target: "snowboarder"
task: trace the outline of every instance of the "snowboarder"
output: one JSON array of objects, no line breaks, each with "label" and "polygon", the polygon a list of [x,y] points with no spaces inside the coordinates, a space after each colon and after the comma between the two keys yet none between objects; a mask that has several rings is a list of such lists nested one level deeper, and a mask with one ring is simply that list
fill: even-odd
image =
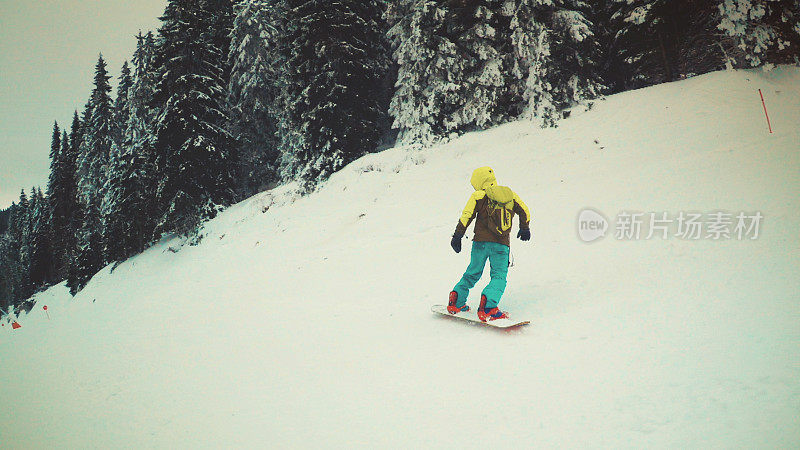
[{"label": "snowboarder", "polygon": [[469,290],[475,285],[482,275],[487,259],[490,263],[490,281],[482,293],[478,311],[478,316],[481,321],[504,319],[508,318],[507,314],[499,310],[497,306],[506,286],[506,278],[509,266],[510,238],[513,217],[516,212],[520,217],[520,227],[517,237],[524,241],[530,240],[530,211],[517,194],[507,187],[498,185],[493,170],[489,167],[481,167],[474,171],[471,178],[471,183],[475,190],[466,204],[451,240],[451,245],[455,252],[459,253],[461,249],[461,240],[467,228],[476,216],[470,263],[461,279],[450,293],[447,311],[453,314],[470,310],[466,303]]}]

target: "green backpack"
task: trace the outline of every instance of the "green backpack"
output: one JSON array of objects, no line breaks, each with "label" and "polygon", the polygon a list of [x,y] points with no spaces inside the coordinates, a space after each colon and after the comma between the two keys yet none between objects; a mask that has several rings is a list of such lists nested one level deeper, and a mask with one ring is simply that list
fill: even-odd
[{"label": "green backpack", "polygon": [[509,187],[493,185],[485,189],[487,199],[486,206],[490,224],[491,231],[498,236],[502,236],[505,232],[511,228],[512,224],[514,200],[514,193]]}]

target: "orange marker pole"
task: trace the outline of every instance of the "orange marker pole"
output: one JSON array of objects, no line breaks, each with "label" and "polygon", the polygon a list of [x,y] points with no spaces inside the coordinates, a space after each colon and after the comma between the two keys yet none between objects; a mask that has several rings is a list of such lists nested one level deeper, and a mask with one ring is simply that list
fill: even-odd
[{"label": "orange marker pole", "polygon": [[762,105],[764,109],[769,129],[769,131],[772,135],[773,132],[771,128],[770,120],[767,111],[762,91],[759,88],[759,93],[761,97],[762,103]]}]

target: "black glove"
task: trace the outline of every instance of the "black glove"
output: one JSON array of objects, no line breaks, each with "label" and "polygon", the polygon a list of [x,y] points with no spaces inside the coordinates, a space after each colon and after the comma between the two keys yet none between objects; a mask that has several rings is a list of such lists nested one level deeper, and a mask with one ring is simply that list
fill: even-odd
[{"label": "black glove", "polygon": [[460,253],[461,249],[461,239],[463,235],[460,235],[454,234],[451,241],[451,246],[456,253]]},{"label": "black glove", "polygon": [[530,229],[520,229],[517,235],[517,237],[523,241],[529,241],[531,237],[531,234]]}]

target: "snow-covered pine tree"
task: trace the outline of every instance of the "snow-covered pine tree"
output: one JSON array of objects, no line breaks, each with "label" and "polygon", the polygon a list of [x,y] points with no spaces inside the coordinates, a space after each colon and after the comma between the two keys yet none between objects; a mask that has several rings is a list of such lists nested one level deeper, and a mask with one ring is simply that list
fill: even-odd
[{"label": "snow-covered pine tree", "polygon": [[674,36],[670,43],[673,49],[676,77],[680,79],[723,69],[727,66],[727,56],[735,47],[735,40],[718,31],[720,16],[716,3],[718,0],[695,1],[685,0],[678,3],[670,2],[662,6],[667,11],[666,15],[672,14],[671,19],[673,23]]},{"label": "snow-covered pine tree", "polygon": [[65,166],[71,163],[74,180],[74,207],[71,211],[70,220],[71,234],[66,237],[71,241],[65,244],[67,262],[65,267],[67,279],[66,286],[70,289],[70,293],[74,295],[80,290],[78,277],[79,271],[79,242],[86,212],[86,206],[80,193],[81,177],[79,166],[79,159],[83,142],[83,126],[89,116],[90,104],[86,104],[82,114],[83,120],[79,117],[77,109],[74,113],[69,136],[69,158],[65,159]]},{"label": "snow-covered pine tree", "polygon": [[34,289],[39,290],[43,289],[53,280],[53,264],[51,238],[52,234],[50,223],[50,207],[41,190],[33,188],[32,193],[29,212],[30,218],[30,257],[29,278]]},{"label": "snow-covered pine tree", "polygon": [[103,241],[101,209],[101,198],[97,196],[92,196],[87,199],[88,203],[83,206],[81,217],[82,225],[78,232],[77,245],[75,260],[68,277],[68,284],[70,288],[70,292],[74,295],[83,288],[94,275],[102,268],[105,263],[103,252]]},{"label": "snow-covered pine tree", "polygon": [[[153,99],[159,76],[159,70],[155,64],[157,45],[153,32],[149,32],[143,35],[140,31],[137,37],[137,45],[132,58],[133,69],[132,78],[132,83],[129,93],[128,103],[131,115],[137,118],[137,124],[148,125],[156,114],[152,107]],[[143,131],[144,127],[138,130]]]},{"label": "snow-covered pine tree", "polygon": [[30,278],[31,254],[31,239],[32,229],[30,201],[24,190],[21,190],[19,199],[14,213],[10,220],[11,222],[10,234],[13,244],[13,250],[16,254],[16,265],[20,269],[16,280],[16,290],[15,299],[18,301],[30,297],[33,293],[33,288]]},{"label": "snow-covered pine tree", "polygon": [[[10,223],[9,218],[12,213],[12,207],[10,206],[4,209],[0,209],[0,234],[5,234],[9,227]],[[12,201],[12,205],[14,204]]]},{"label": "snow-covered pine tree", "polygon": [[157,160],[156,165],[160,179],[157,195],[157,207],[160,218],[156,228],[158,234],[173,232],[191,235],[203,220],[213,217],[219,205],[228,205],[233,197],[233,184],[234,156],[231,151],[231,136],[225,127],[227,120],[225,105],[228,72],[225,59],[229,44],[220,43],[230,30],[213,29],[224,21],[219,15],[231,14],[231,2],[204,0],[170,0],[163,15],[156,64],[161,74],[153,101],[160,109],[155,126]]},{"label": "snow-covered pine tree", "polygon": [[447,93],[458,89],[457,79],[450,73],[461,63],[457,45],[447,29],[447,18],[453,16],[447,3],[433,0],[398,0],[392,11],[399,20],[389,29],[388,36],[392,44],[394,61],[397,65],[397,78],[388,113],[393,117],[393,127],[398,129],[398,143],[432,145],[448,135],[452,131],[446,124],[448,115],[458,106],[446,103],[456,97]]},{"label": "snow-covered pine tree", "polygon": [[516,0],[505,5],[512,10],[507,13],[511,16],[509,35],[511,57],[509,73],[514,77],[510,86],[515,104],[514,111],[518,111],[521,117],[536,121],[543,126],[554,126],[558,118],[558,102],[554,95],[555,88],[551,83],[556,77],[551,57],[552,33],[546,22],[552,12],[554,3],[550,0]]},{"label": "snow-covered pine tree", "polygon": [[124,118],[121,144],[112,151],[104,212],[104,247],[109,261],[120,261],[143,250],[152,238],[154,225],[153,216],[156,183],[154,141],[151,125],[155,114],[151,107],[156,79],[153,67],[154,41],[152,33],[144,35],[140,32],[137,37],[137,46],[133,56],[133,71],[125,107],[121,108],[118,117]]},{"label": "snow-covered pine tree", "polygon": [[614,73],[615,91],[631,89],[680,79],[689,76],[723,68],[725,51],[715,26],[718,19],[717,0],[612,0],[608,7],[612,9],[611,29],[616,33],[611,55],[615,58],[610,66]]},{"label": "snow-covered pine tree", "polygon": [[48,197],[53,197],[58,181],[60,157],[61,147],[61,131],[59,128],[57,121],[54,122],[51,140],[51,147],[49,156],[50,158],[50,170],[48,182]]},{"label": "snow-covered pine tree", "polygon": [[[64,166],[65,152],[69,151],[68,138],[65,130],[61,135],[57,123],[55,123],[51,143],[50,160],[51,158],[47,198],[51,215],[51,228],[52,234],[51,238],[54,282],[62,279],[65,272],[64,268],[66,261],[65,241],[68,232],[69,212],[65,210],[65,191],[69,188],[65,182],[66,175]],[[71,177],[74,181],[74,172]]]},{"label": "snow-covered pine tree", "polygon": [[[109,159],[102,211],[103,217],[103,237],[104,253],[108,261],[121,261],[143,248],[143,227],[136,227],[145,221],[145,195],[143,182],[144,176],[144,165],[142,155],[137,153],[128,137],[127,131],[132,120],[132,98],[134,81],[127,60],[122,68],[115,105],[115,136]],[[137,48],[134,59],[140,51],[144,39],[140,32],[137,38]]]},{"label": "snow-covered pine tree", "polygon": [[109,154],[113,143],[114,117],[109,81],[110,77],[106,69],[106,64],[101,55],[96,66],[93,91],[85,114],[86,118],[82,125],[82,140],[78,157],[79,196],[83,207],[81,226],[78,233],[78,253],[76,259],[75,279],[70,283],[73,288],[73,294],[82,288],[105,263],[103,248],[102,206],[105,192]]},{"label": "snow-covered pine tree", "polygon": [[383,19],[383,2],[378,0],[348,0],[334,1],[312,0],[289,0],[287,18],[291,25],[288,38],[287,82],[285,95],[289,133],[284,133],[283,152],[284,173],[292,175],[304,181],[308,189],[356,158],[375,150],[384,132],[382,128],[388,99],[383,89],[389,66],[387,45],[385,41]]},{"label": "snow-covered pine tree", "polygon": [[107,186],[106,203],[104,210],[104,234],[103,238],[105,253],[108,261],[122,261],[134,254],[143,250],[149,238],[147,229],[148,217],[141,212],[146,211],[150,203],[150,193],[145,191],[149,175],[146,171],[146,161],[143,154],[138,152],[136,148],[126,146],[113,153],[110,165],[111,169]]},{"label": "snow-covered pine tree", "polygon": [[620,91],[622,83],[623,73],[619,65],[621,60],[616,53],[618,52],[617,45],[617,33],[619,30],[615,28],[616,23],[612,24],[612,19],[619,9],[619,5],[616,0],[599,0],[591,3],[591,20],[593,27],[595,41],[599,47],[600,60],[599,69],[603,81],[608,89],[608,93],[616,93]]},{"label": "snow-covered pine tree", "polygon": [[720,21],[718,27],[728,36],[733,38],[738,49],[738,54],[732,52],[728,54],[730,62],[738,67],[757,66],[768,63],[773,64],[800,63],[800,4],[795,0],[719,0]]},{"label": "snow-covered pine tree", "polygon": [[[4,268],[0,272],[0,314],[9,312],[16,302],[16,298],[18,287],[18,281],[22,271],[18,261],[18,252],[15,248],[15,244],[11,238],[10,227],[8,232],[0,235],[0,267]],[[13,208],[9,210],[13,215]]]},{"label": "snow-covered pine tree", "polygon": [[0,235],[0,265],[3,269],[0,273],[0,281],[3,285],[0,292],[0,304],[5,312],[16,306],[19,300],[26,298],[31,293],[27,292],[28,280],[28,268],[21,259],[21,252],[23,231],[20,227],[24,225],[24,212],[22,208],[22,199],[27,206],[27,198],[23,192],[20,197],[20,203],[13,203],[8,210],[8,227],[4,235]]},{"label": "snow-covered pine tree", "polygon": [[[67,277],[68,267],[76,246],[76,214],[80,207],[77,196],[76,167],[76,154],[72,150],[67,132],[64,129],[61,140],[61,149],[59,157],[57,181],[52,197],[48,196],[52,215],[53,243],[53,255],[55,266],[55,282],[61,281]],[[77,112],[72,120],[77,120]]]},{"label": "snow-covered pine tree", "polygon": [[113,102],[110,95],[111,89],[106,64],[101,54],[95,67],[94,87],[87,107],[82,133],[83,141],[78,158],[78,167],[80,178],[80,193],[85,203],[89,203],[89,197],[102,196],[106,176],[105,172],[113,140],[114,120]]},{"label": "snow-covered pine tree", "polygon": [[157,163],[158,156],[155,150],[155,121],[160,109],[154,107],[155,90],[158,82],[159,70],[155,63],[156,47],[156,41],[153,33],[149,32],[143,36],[139,33],[139,42],[133,60],[135,66],[134,79],[129,101],[130,109],[129,121],[126,128],[125,141],[125,146],[141,159],[142,169],[141,189],[145,194],[145,203],[142,210],[148,212],[145,217],[136,218],[143,223],[136,225],[143,230],[142,240],[145,244],[153,240],[157,214],[157,199],[156,194],[158,185],[159,173]]},{"label": "snow-covered pine tree", "polygon": [[233,27],[233,21],[235,16],[233,7],[237,0],[203,0],[204,5],[201,5],[202,11],[208,14],[208,26],[207,35],[213,47],[219,50],[216,59],[227,87],[227,83],[230,79],[231,65],[228,59],[228,53],[231,46],[231,35]]},{"label": "snow-covered pine tree", "polygon": [[232,70],[228,93],[228,100],[230,111],[230,130],[235,137],[238,151],[237,177],[239,196],[244,197],[255,194],[278,180],[279,141],[277,128],[283,109],[279,104],[280,93],[285,60],[282,35],[285,30],[285,6],[283,0],[240,0],[234,7],[235,14],[228,57]]},{"label": "snow-covered pine tree", "polygon": [[129,92],[133,83],[133,79],[128,61],[125,61],[121,69],[116,97],[114,101],[114,142],[117,146],[121,145],[125,130],[127,121],[128,112]]},{"label": "snow-covered pine tree", "polygon": [[64,185],[65,189],[63,210],[68,213],[67,228],[64,235],[64,275],[67,279],[67,287],[77,286],[77,263],[78,237],[83,222],[84,206],[79,195],[78,164],[78,157],[82,143],[82,123],[76,109],[73,116],[68,142],[68,150],[62,150],[63,161]]},{"label": "snow-covered pine tree", "polygon": [[507,4],[511,18],[509,38],[511,51],[510,72],[513,76],[511,89],[521,116],[538,122],[543,126],[554,126],[561,115],[561,111],[579,105],[590,106],[592,100],[604,94],[606,89],[603,73],[603,52],[595,33],[597,26],[592,22],[598,17],[597,10],[599,6],[578,0],[516,0]]},{"label": "snow-covered pine tree", "polygon": [[445,125],[449,130],[460,132],[484,128],[502,122],[508,118],[508,82],[503,49],[506,44],[510,21],[509,15],[504,13],[505,0],[450,0],[452,15],[447,21],[449,32],[457,46],[460,62],[452,68],[453,80],[459,88],[446,91],[446,103],[457,106],[445,120]]},{"label": "snow-covered pine tree", "polygon": [[[384,18],[387,28],[387,32],[396,25],[404,18],[408,16],[411,12],[414,4],[418,0],[387,0],[385,5]],[[392,45],[392,49],[394,49],[394,41],[390,40],[390,45]]]},{"label": "snow-covered pine tree", "polygon": [[429,143],[449,134],[492,125],[512,117],[522,116],[536,120],[545,125],[554,125],[560,110],[580,104],[587,104],[606,90],[601,74],[602,59],[601,49],[594,37],[593,22],[595,8],[588,3],[576,0],[452,0],[445,2],[418,0],[400,0],[388,12],[394,24],[389,33],[394,45],[394,56],[398,65],[398,79],[390,111],[400,132],[400,141]]},{"label": "snow-covered pine tree", "polygon": [[30,251],[31,221],[31,196],[30,199],[23,189],[21,189],[19,198],[17,215],[15,216],[16,224],[16,228],[20,234],[15,237],[19,243],[19,260],[27,271],[30,265]]},{"label": "snow-covered pine tree", "polygon": [[595,35],[595,26],[591,19],[596,15],[592,3],[581,0],[556,0],[555,8],[550,17],[551,39],[550,51],[553,67],[551,84],[558,90],[553,94],[558,109],[564,109],[579,105],[589,104],[592,100],[601,96],[607,91],[601,72],[602,62],[602,50]]}]

